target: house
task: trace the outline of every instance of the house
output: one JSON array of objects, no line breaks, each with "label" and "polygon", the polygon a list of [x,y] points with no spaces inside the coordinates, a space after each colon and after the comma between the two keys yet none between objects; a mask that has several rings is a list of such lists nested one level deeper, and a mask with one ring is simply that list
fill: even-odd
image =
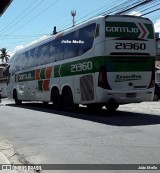
[{"label": "house", "polygon": [[1,96],[3,97],[7,97],[7,77],[4,76],[3,73],[4,68],[8,65],[6,64],[0,64],[0,86]]}]

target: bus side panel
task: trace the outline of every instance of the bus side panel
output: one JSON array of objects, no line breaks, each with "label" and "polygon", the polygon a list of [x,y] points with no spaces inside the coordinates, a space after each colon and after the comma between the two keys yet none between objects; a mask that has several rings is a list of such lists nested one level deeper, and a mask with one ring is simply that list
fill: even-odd
[{"label": "bus side panel", "polygon": [[36,93],[38,90],[38,81],[34,80],[32,81],[28,81],[28,87],[29,85],[28,90],[28,100],[32,100],[30,101],[35,100],[36,100]]}]

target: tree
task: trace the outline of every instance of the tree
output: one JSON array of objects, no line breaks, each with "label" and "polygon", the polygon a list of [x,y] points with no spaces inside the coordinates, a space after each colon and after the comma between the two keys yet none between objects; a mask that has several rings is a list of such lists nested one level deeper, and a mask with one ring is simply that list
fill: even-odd
[{"label": "tree", "polygon": [[10,55],[7,54],[6,48],[2,48],[3,49],[0,49],[1,52],[0,57],[1,61],[2,59],[2,63],[4,63],[4,58],[7,64],[8,61],[10,56]]}]

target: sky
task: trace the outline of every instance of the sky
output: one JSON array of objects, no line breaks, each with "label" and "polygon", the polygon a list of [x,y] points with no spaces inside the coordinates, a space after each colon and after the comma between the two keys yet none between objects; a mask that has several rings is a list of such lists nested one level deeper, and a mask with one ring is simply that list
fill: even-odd
[{"label": "sky", "polygon": [[[13,0],[13,1],[6,11],[0,18],[0,49],[5,47],[9,53],[7,54],[11,54],[18,49],[23,47],[31,43],[47,37],[52,34],[53,28],[55,26],[57,27],[57,31],[60,31],[72,26],[71,10],[76,10],[76,24],[77,24],[93,16],[95,16],[117,5],[125,0],[93,0],[85,1],[87,0],[28,0]],[[160,10],[150,14],[146,15],[149,19],[153,21],[155,28],[156,32],[160,32]],[[142,14],[138,11],[132,11],[131,14]],[[160,8],[160,2],[159,5]]]}]

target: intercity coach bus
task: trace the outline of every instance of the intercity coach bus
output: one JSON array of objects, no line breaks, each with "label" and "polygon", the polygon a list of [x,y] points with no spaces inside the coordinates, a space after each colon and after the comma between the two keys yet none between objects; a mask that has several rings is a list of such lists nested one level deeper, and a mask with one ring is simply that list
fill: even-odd
[{"label": "intercity coach bus", "polygon": [[68,111],[71,110],[80,104],[85,105],[89,108],[94,109],[101,109],[104,105],[108,111],[112,111],[116,110],[120,104],[136,103],[144,101],[152,101],[154,93],[155,67],[155,36],[152,22],[146,18],[123,15],[108,15],[106,16],[100,16],[89,20],[76,26],[61,32],[35,44],[27,47],[15,53],[9,62],[8,93],[8,97],[14,99],[16,104],[21,104],[22,101],[41,101],[45,103],[52,102],[55,109],[63,108]]}]

